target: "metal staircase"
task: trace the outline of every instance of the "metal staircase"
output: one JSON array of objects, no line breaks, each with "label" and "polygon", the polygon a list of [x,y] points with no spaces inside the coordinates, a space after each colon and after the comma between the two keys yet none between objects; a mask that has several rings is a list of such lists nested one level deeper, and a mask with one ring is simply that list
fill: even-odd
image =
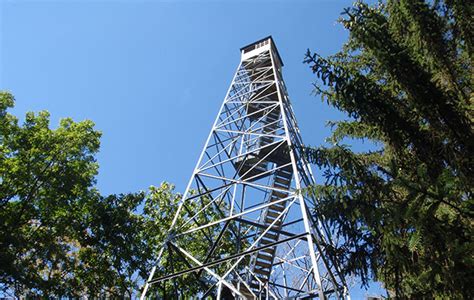
[{"label": "metal staircase", "polygon": [[[274,86],[271,86],[266,92],[264,97],[260,96],[261,101],[251,99],[247,107],[247,112],[251,121],[261,121],[261,131],[263,135],[258,140],[259,151],[253,153],[250,159],[243,160],[236,166],[240,176],[254,177],[252,179],[258,179],[265,175],[268,166],[273,165],[272,182],[272,189],[267,200],[270,204],[262,214],[260,222],[263,228],[268,228],[267,232],[263,234],[264,230],[260,228],[260,232],[263,236],[256,246],[259,248],[265,248],[253,254],[251,268],[247,277],[247,281],[250,291],[246,285],[241,285],[240,290],[244,296],[250,299],[263,296],[268,287],[276,252],[276,247],[263,247],[276,243],[279,239],[281,229],[285,218],[277,218],[285,210],[288,200],[280,201],[288,197],[293,175],[292,167],[288,165],[290,158],[286,149],[286,142],[276,143],[271,135],[276,133],[282,126],[281,121],[281,112],[280,107],[261,103],[262,102],[272,102],[272,97]],[[250,170],[252,170],[251,176],[248,176]]]},{"label": "metal staircase", "polygon": [[[278,201],[288,197],[288,192],[273,190],[270,195],[270,203],[273,203],[266,210],[261,224],[270,228],[263,236],[258,245],[260,247],[274,243],[278,241],[284,218],[276,219],[286,208],[287,201]],[[250,276],[250,286],[255,294],[263,293],[269,281],[276,252],[276,247],[270,247],[257,252],[254,259],[253,272],[255,275]],[[284,190],[288,191],[291,185],[292,173],[291,169],[286,169],[282,168],[275,172],[273,183],[273,187],[280,190]]]}]

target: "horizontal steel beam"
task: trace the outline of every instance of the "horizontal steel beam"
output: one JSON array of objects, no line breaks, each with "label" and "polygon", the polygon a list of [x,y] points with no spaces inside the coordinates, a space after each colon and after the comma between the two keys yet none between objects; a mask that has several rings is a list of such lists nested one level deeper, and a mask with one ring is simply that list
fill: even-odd
[{"label": "horizontal steel beam", "polygon": [[191,268],[171,274],[163,276],[159,278],[148,281],[148,284],[154,284],[163,281],[178,277],[191,272],[195,272],[207,267],[213,266],[227,261],[260,251],[261,250],[275,246],[308,235],[308,233],[304,233],[298,235],[269,244],[242,252],[237,254],[231,255],[227,257],[203,264],[199,266]]}]

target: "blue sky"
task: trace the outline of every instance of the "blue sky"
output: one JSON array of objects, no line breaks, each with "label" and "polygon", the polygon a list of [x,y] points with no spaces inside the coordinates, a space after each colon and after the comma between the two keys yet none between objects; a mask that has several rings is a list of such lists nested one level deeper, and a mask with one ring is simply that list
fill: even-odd
[{"label": "blue sky", "polygon": [[[71,117],[76,120],[92,119],[103,133],[101,148],[98,158],[100,169],[97,185],[103,194],[134,192],[165,181],[175,184],[177,191],[182,191],[190,177],[240,58],[240,47],[269,35],[273,36],[284,62],[283,74],[305,143],[311,145],[321,145],[329,134],[325,121],[344,118],[342,114],[329,107],[311,94],[314,77],[307,66],[302,63],[307,48],[326,56],[336,52],[347,37],[347,33],[336,21],[344,7],[350,6],[353,1],[301,1],[297,0],[277,1],[130,1],[123,0],[83,1],[16,1],[0,0],[0,88],[12,92],[16,98],[15,115],[22,116],[28,111],[49,110],[53,127],[63,117]],[[374,285],[369,292],[354,289],[353,299],[362,299],[365,294],[377,293],[378,288]]]}]

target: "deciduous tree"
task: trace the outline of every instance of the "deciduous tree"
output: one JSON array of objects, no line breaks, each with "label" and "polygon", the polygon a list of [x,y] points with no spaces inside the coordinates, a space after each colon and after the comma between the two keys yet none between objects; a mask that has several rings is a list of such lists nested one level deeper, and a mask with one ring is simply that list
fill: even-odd
[{"label": "deciduous tree", "polygon": [[[90,121],[75,122],[64,118],[56,129],[50,129],[49,114],[44,111],[37,114],[28,113],[22,126],[16,117],[6,111],[15,104],[12,94],[1,92],[0,97],[0,279],[1,294],[19,297],[47,297],[136,298],[157,256],[171,222],[181,196],[175,193],[173,184],[164,183],[157,187],[151,187],[147,192],[102,196],[95,186],[98,167],[95,156],[99,148],[101,134],[94,129],[94,124]],[[195,285],[179,281],[181,291],[192,290]],[[157,294],[165,292],[162,288]]]}]

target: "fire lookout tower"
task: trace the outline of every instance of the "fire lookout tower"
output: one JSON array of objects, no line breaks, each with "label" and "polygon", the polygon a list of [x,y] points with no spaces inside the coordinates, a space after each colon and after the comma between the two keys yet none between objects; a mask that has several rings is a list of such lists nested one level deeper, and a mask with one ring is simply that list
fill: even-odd
[{"label": "fire lookout tower", "polygon": [[[318,201],[298,191],[314,183],[312,172],[302,152],[303,144],[282,76],[283,63],[272,38],[268,37],[241,48],[241,60],[194,171],[177,210],[167,238],[162,245],[156,265],[152,270],[143,292],[142,299],[154,296],[153,287],[167,287],[173,289],[174,281],[183,276],[198,287],[194,293],[199,298],[236,299],[290,299],[303,298],[334,299],[349,299],[345,278],[341,276],[339,267],[325,253],[325,245],[337,243],[323,217],[313,214]],[[178,297],[180,291],[169,292]]]}]

